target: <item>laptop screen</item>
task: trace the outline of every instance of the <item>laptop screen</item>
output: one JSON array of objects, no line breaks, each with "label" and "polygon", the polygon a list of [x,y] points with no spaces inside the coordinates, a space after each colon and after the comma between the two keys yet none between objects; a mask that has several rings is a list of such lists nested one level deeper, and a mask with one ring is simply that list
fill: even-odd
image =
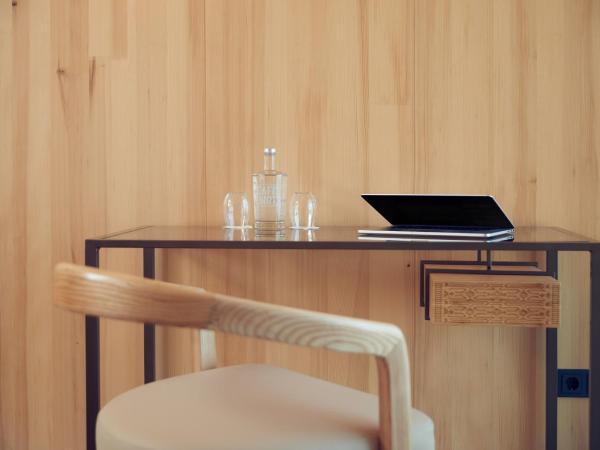
[{"label": "laptop screen", "polygon": [[388,195],[366,194],[361,196],[391,224],[396,227],[408,228],[493,229],[512,229],[513,225],[496,202],[492,196],[432,195]]}]

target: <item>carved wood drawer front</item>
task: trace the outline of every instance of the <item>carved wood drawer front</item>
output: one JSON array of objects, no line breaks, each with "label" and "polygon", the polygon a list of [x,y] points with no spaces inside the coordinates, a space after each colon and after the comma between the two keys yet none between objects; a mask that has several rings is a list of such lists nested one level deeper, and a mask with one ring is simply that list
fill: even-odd
[{"label": "carved wood drawer front", "polygon": [[546,276],[518,275],[475,275],[431,273],[430,278],[430,319],[435,323],[488,324],[554,328],[559,326],[560,306],[560,283],[552,277]]}]

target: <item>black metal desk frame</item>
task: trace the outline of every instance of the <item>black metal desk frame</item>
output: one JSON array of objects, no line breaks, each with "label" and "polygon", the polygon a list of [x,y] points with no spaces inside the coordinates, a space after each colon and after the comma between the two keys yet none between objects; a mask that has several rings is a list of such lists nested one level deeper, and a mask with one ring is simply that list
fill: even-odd
[{"label": "black metal desk frame", "polygon": [[[407,242],[348,240],[297,241],[291,240],[225,240],[121,239],[112,239],[131,232],[152,227],[142,227],[85,240],[85,265],[99,268],[100,248],[120,248],[143,249],[143,277],[155,278],[155,249],[290,249],[339,250],[454,251],[477,251],[477,259],[484,264],[491,264],[491,251],[541,251],[546,253],[546,266],[544,274],[558,278],[558,252],[590,252],[590,387],[589,410],[589,449],[600,449],[600,395],[593,396],[594,374],[600,374],[600,242],[585,238],[579,240],[559,242],[504,242],[492,243],[470,242]],[[86,423],[87,450],[95,450],[95,425],[100,406],[100,333],[98,317],[86,316],[85,321]],[[557,338],[557,329],[547,328],[546,336],[546,450],[557,450],[557,383],[558,379]],[[155,333],[153,325],[144,325],[144,383],[155,381]],[[484,249],[488,255],[488,261],[481,261],[481,253]],[[420,303],[424,306],[422,297]],[[503,274],[513,273],[508,271]]]}]

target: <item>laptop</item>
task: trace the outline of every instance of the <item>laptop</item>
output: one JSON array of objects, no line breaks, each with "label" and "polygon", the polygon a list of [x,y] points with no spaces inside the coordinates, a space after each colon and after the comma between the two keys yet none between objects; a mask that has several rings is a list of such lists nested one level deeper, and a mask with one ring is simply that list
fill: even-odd
[{"label": "laptop", "polygon": [[361,197],[366,201],[389,222],[392,226],[380,228],[369,228],[357,230],[362,237],[379,240],[410,240],[419,239],[451,241],[474,241],[496,242],[513,239],[514,235],[514,226],[493,197],[488,195],[437,195],[365,194]]}]

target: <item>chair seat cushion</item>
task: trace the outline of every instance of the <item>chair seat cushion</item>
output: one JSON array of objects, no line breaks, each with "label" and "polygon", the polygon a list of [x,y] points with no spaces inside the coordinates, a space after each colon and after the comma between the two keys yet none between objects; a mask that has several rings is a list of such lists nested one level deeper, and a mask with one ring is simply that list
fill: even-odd
[{"label": "chair seat cushion", "polygon": [[[115,398],[102,409],[98,417],[96,438],[98,450],[343,450],[375,450],[378,444],[378,400],[376,396],[288,370],[267,365],[239,365],[170,378],[138,387]],[[412,410],[412,450],[434,450],[433,422],[420,411]]]}]

